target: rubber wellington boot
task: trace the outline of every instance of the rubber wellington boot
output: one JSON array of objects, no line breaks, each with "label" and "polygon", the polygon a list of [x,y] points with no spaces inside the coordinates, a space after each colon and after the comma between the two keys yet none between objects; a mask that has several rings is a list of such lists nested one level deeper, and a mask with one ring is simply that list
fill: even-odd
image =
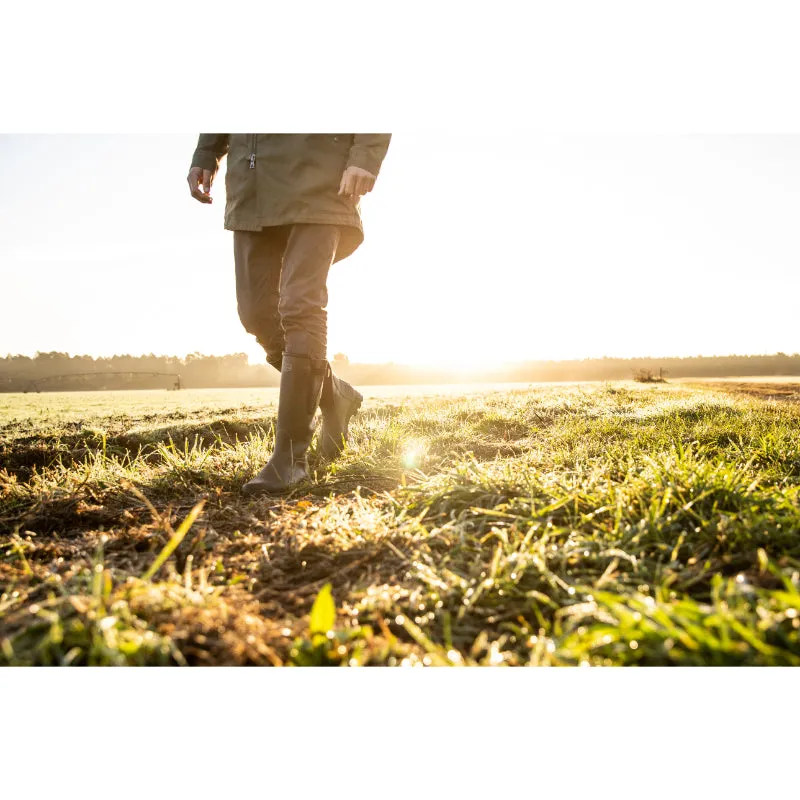
[{"label": "rubber wellington boot", "polygon": [[255,477],[243,486],[243,493],[248,495],[286,491],[309,478],[307,455],[313,433],[313,419],[318,406],[327,369],[327,361],[283,353],[279,396],[275,448],[269,461]]},{"label": "rubber wellington boot", "polygon": [[359,409],[363,401],[363,397],[353,386],[334,375],[328,363],[320,401],[320,407],[322,414],[322,426],[320,434],[320,452],[324,459],[333,460],[341,453],[347,442],[349,423],[352,417]]},{"label": "rubber wellington boot", "polygon": [[[363,401],[363,397],[354,387],[334,374],[330,367],[328,362],[320,403],[320,409],[322,413],[322,425],[319,441],[319,454],[327,460],[334,460],[342,451],[347,442],[349,421],[359,409]],[[267,355],[267,362],[280,371],[282,367],[282,354]]]}]

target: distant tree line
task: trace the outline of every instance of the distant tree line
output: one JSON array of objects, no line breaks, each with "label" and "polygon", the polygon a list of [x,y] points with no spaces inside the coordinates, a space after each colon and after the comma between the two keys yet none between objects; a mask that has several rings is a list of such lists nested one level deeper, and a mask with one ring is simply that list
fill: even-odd
[{"label": "distant tree line", "polygon": [[207,356],[197,353],[189,354],[185,358],[150,355],[120,355],[104,358],[94,358],[90,356],[74,356],[61,352],[37,352],[34,357],[10,355],[0,360],[0,391],[6,392],[123,389],[156,389],[278,386],[279,374],[267,364],[250,365],[246,354],[240,353],[223,356]]},{"label": "distant tree line", "polygon": [[[280,374],[267,364],[250,364],[245,353],[209,357],[194,352],[184,358],[152,355],[121,355],[105,358],[74,356],[60,352],[38,352],[35,356],[9,355],[0,360],[0,392],[126,389],[225,388],[278,386]],[[353,364],[341,353],[333,357],[334,367],[341,376],[360,385],[469,382],[514,382],[624,380],[644,371],[657,375],[662,370],[666,379],[714,377],[800,375],[800,354],[701,356],[681,358],[605,358],[562,361],[532,361],[498,365],[494,368],[458,369],[426,368],[395,364]]]}]

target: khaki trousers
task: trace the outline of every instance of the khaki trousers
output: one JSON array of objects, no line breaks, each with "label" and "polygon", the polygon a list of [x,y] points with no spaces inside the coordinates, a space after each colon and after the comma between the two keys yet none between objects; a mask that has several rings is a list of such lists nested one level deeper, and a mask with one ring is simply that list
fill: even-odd
[{"label": "khaki trousers", "polygon": [[339,243],[340,229],[337,225],[314,224],[296,224],[292,225],[267,227],[258,232],[234,231],[234,254],[238,313],[243,326],[264,347],[268,362],[279,367],[283,353],[319,359],[327,359],[327,277]]}]

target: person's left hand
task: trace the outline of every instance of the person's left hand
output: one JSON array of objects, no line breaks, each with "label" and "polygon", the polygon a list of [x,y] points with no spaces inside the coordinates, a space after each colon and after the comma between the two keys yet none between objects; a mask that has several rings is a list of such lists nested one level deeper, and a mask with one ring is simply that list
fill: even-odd
[{"label": "person's left hand", "polygon": [[354,166],[349,166],[343,173],[338,194],[350,196],[353,200],[357,200],[360,196],[365,194],[372,190],[376,180],[376,176],[364,169]]}]

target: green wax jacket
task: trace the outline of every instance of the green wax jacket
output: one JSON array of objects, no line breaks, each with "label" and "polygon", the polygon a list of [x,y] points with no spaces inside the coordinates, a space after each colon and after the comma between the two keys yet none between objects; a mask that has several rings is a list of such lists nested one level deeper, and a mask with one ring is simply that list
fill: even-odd
[{"label": "green wax jacket", "polygon": [[335,261],[350,255],[363,242],[363,228],[358,203],[337,194],[342,175],[347,166],[358,166],[377,176],[389,145],[391,134],[200,134],[191,166],[217,171],[222,158],[227,155],[225,228],[231,230],[256,231],[268,226],[302,223],[336,224],[342,226],[342,237]]}]

